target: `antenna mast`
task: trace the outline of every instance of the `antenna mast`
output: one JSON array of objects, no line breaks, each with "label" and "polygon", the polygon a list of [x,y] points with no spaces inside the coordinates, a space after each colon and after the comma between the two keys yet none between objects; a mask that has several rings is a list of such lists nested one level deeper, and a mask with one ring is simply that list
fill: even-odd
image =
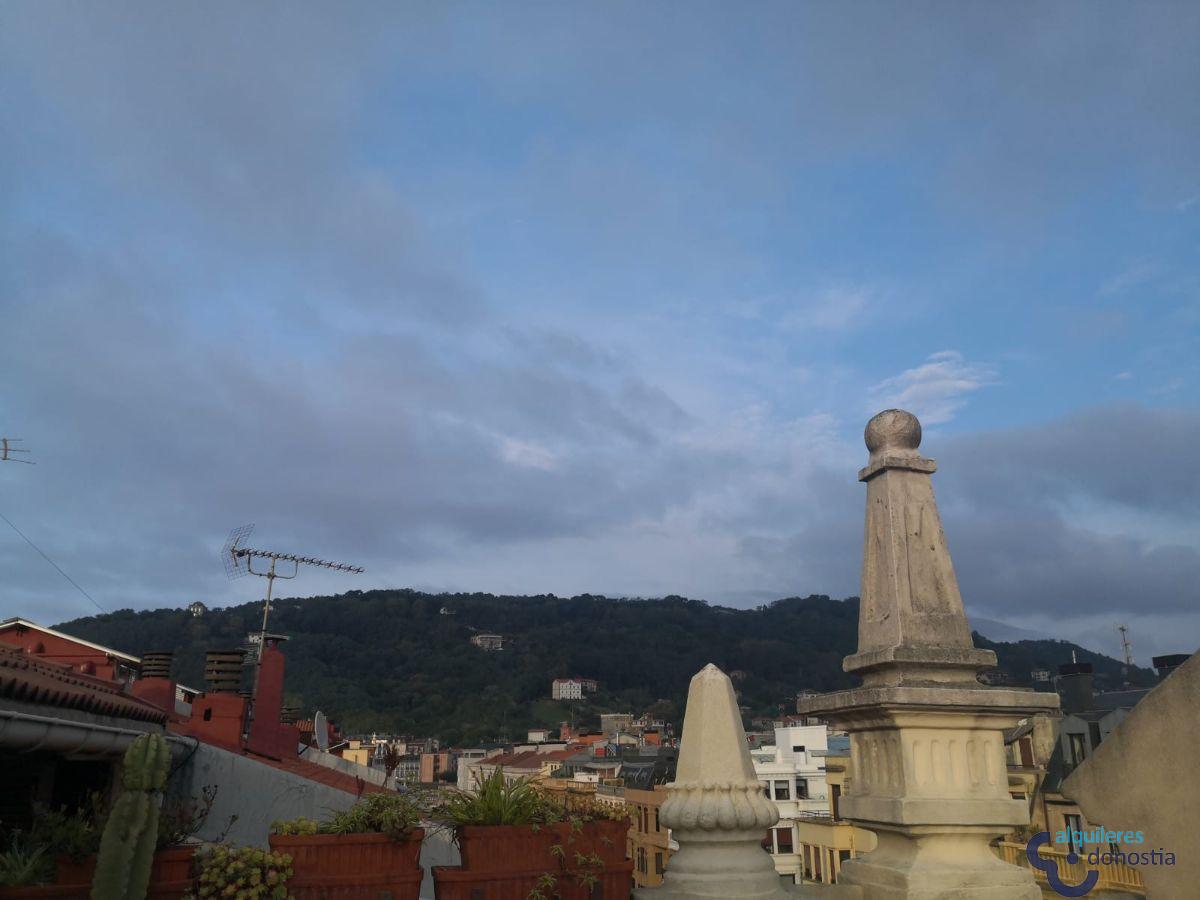
[{"label": "antenna mast", "polygon": [[1131,643],[1127,636],[1129,628],[1126,624],[1116,624],[1116,630],[1120,633],[1122,642],[1124,661],[1124,668],[1123,672],[1127,684],[1130,671],[1134,665],[1131,649]]},{"label": "antenna mast", "polygon": [[[288,580],[296,577],[300,564],[356,574],[364,573],[362,567],[292,554],[246,547],[244,543],[255,527],[251,524],[233,529],[222,551],[222,558],[228,575],[231,579],[250,574],[267,578],[267,585],[260,638],[260,651],[265,642],[273,589],[273,583],[276,578]],[[290,573],[276,571],[279,562],[293,564]],[[254,559],[270,562],[266,569],[254,567]]]},{"label": "antenna mast", "polygon": [[0,462],[14,462],[26,464],[37,464],[30,460],[17,458],[11,454],[27,454],[31,452],[30,450],[11,446],[16,443],[23,443],[22,439],[4,437],[0,437]]}]

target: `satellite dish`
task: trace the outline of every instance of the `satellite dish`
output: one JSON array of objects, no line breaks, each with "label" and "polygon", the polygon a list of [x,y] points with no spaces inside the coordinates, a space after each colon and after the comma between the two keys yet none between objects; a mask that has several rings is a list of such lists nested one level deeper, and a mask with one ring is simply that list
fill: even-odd
[{"label": "satellite dish", "polygon": [[329,745],[328,730],[326,718],[322,712],[318,711],[314,714],[313,724],[314,736],[319,749],[327,752]]}]

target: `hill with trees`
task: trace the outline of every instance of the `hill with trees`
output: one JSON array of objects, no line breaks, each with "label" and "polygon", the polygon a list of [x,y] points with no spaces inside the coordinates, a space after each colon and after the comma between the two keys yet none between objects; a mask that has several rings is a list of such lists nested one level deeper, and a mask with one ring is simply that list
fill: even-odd
[{"label": "hill with trees", "polygon": [[[274,602],[270,630],[287,636],[286,701],[310,715],[319,708],[352,733],[373,731],[437,736],[450,743],[522,737],[529,726],[556,727],[561,720],[589,725],[603,710],[640,713],[650,709],[679,725],[690,676],[711,661],[731,675],[748,717],[791,712],[800,690],[829,691],[850,686],[857,681],[841,671],[841,660],[856,649],[858,601],[819,596],[783,599],[751,610],[734,609],[676,596],[656,600],[476,594],[428,594],[410,590],[376,590]],[[201,689],[205,650],[238,647],[261,626],[261,602],[213,609],[196,618],[183,609],[127,610],[74,620],[55,628],[136,655],[158,649],[175,651],[173,675],[181,682]],[[977,635],[976,644],[996,651],[1001,667],[1015,683],[1028,685],[1031,669],[1055,669],[1072,655],[1095,666],[1098,688],[1121,684],[1121,663],[1064,641],[991,642]],[[577,704],[550,701],[551,679],[571,676],[595,678],[600,692]],[[509,639],[504,651],[485,651],[469,642],[476,633],[500,633]],[[1135,684],[1153,684],[1153,673],[1137,668],[1129,678]]]}]

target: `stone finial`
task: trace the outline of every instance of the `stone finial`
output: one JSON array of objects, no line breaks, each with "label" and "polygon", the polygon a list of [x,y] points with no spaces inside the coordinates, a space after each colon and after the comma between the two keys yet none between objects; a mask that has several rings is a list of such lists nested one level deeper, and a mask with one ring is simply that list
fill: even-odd
[{"label": "stone finial", "polygon": [[691,678],[675,781],[666,788],[668,796],[660,811],[660,821],[670,829],[680,848],[671,858],[661,887],[638,890],[638,900],[781,900],[785,897],[771,859],[760,846],[763,836],[780,819],[776,806],[764,796],[755,774],[731,679],[711,663]]},{"label": "stone finial", "polygon": [[871,457],[859,476],[867,485],[867,505],[862,574],[858,653],[846,659],[846,670],[862,673],[869,684],[883,679],[893,682],[943,680],[974,681],[975,672],[995,664],[994,653],[975,649],[930,481],[937,464],[918,453],[922,432],[920,422],[911,412],[891,408],[872,417],[863,433]]},{"label": "stone finial", "polygon": [[922,436],[922,431],[920,423],[916,416],[904,410],[889,409],[876,414],[867,424],[864,433],[865,443],[872,456],[891,453],[897,455],[916,455]]},{"label": "stone finial", "polygon": [[862,675],[862,687],[799,700],[796,711],[825,718],[850,733],[855,788],[842,799],[841,810],[846,819],[877,833],[877,849],[844,863],[837,888],[858,890],[863,900],[1038,900],[1041,894],[1029,871],[999,861],[989,842],[1028,820],[1028,808],[1010,796],[1005,772],[1004,731],[1026,716],[1055,709],[1059,699],[1053,694],[986,688],[975,679],[976,672],[996,663],[993,652],[974,648],[930,480],[937,464],[919,455],[921,424],[910,412],[889,409],[872,418],[864,432],[871,459],[858,476],[867,486],[858,651],[844,660],[844,669]]},{"label": "stone finial", "polygon": [[[677,770],[677,783],[708,783],[738,781],[754,781],[757,790],[758,785],[731,679],[716,666],[710,663],[694,676],[690,682]],[[766,807],[774,808],[771,803],[765,803]]]}]

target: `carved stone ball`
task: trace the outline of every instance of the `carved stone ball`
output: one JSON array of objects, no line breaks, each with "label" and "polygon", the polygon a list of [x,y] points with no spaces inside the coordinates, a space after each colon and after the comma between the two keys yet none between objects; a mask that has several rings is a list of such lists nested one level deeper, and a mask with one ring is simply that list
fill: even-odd
[{"label": "carved stone ball", "polygon": [[877,414],[867,423],[864,434],[865,443],[872,455],[892,452],[904,454],[915,453],[920,444],[922,433],[920,422],[912,413],[897,409],[888,409]]}]

